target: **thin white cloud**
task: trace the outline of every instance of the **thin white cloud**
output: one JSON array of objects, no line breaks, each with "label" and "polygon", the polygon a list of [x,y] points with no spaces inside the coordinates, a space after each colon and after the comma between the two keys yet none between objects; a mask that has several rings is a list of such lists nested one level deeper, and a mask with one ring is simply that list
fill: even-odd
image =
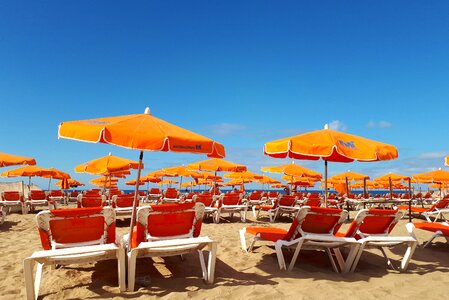
[{"label": "thin white cloud", "polygon": [[426,152],[428,153],[423,153],[417,157],[420,159],[426,160],[439,159],[443,159],[447,153],[443,152]]},{"label": "thin white cloud", "polygon": [[221,124],[216,124],[211,126],[212,130],[214,134],[224,136],[233,134],[236,132],[246,129],[246,126],[240,124],[224,123],[219,123]]},{"label": "thin white cloud", "polygon": [[384,120],[376,122],[374,121],[370,121],[367,123],[367,127],[370,128],[390,128],[392,127],[392,123],[387,121],[382,121]]},{"label": "thin white cloud", "polygon": [[330,129],[340,131],[345,131],[347,130],[347,126],[341,121],[337,120],[334,120],[328,124]]}]

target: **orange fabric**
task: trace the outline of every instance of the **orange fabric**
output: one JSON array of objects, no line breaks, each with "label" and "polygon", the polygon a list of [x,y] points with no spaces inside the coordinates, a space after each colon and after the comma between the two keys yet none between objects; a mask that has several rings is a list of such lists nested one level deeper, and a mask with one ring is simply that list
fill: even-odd
[{"label": "orange fabric", "polygon": [[306,177],[318,179],[321,179],[321,174],[312,170],[293,163],[290,164],[288,164],[276,166],[271,166],[263,167],[260,169],[264,172],[279,173],[286,175],[296,177],[294,176],[301,177]]},{"label": "orange fabric", "polygon": [[188,168],[192,170],[213,171],[219,171],[238,172],[242,172],[247,170],[246,166],[237,164],[235,163],[224,160],[222,159],[215,158],[207,160],[201,161],[194,163],[188,165]]},{"label": "orange fabric", "polygon": [[49,194],[49,196],[54,197],[63,197],[64,195],[64,193],[62,191],[58,190],[52,190]]},{"label": "orange fabric", "polygon": [[26,164],[31,165],[35,165],[36,163],[35,159],[19,156],[9,154],[0,152],[0,167],[5,167],[15,165],[22,165]]},{"label": "orange fabric", "polygon": [[196,200],[196,202],[200,202],[204,204],[206,207],[210,207],[211,206],[213,202],[213,198],[212,195],[203,195],[199,194],[201,195],[197,195]]},{"label": "orange fabric", "polygon": [[290,158],[314,160],[322,158],[328,161],[343,162],[350,162],[355,160],[362,161],[374,161],[395,159],[399,156],[396,147],[361,137],[328,129],[323,129],[269,142],[264,145],[264,154],[274,157],[281,158],[291,157]]},{"label": "orange fabric", "polygon": [[392,223],[395,219],[395,216],[398,210],[378,209],[370,209],[367,216],[363,220],[361,224],[357,224],[356,219],[351,223],[348,229],[345,233],[337,233],[337,236],[346,237],[354,237],[359,240],[361,237],[356,234],[358,229],[361,233],[370,234],[382,234],[386,232],[390,233],[394,227]]},{"label": "orange fabric", "polygon": [[426,222],[423,222],[419,223],[413,223],[416,228],[433,232],[440,231],[441,231],[444,236],[449,237],[449,226],[445,225],[441,223]]},{"label": "orange fabric", "polygon": [[284,238],[287,234],[288,233],[286,230],[279,228],[256,227],[246,227],[246,232],[253,235],[257,235],[258,234],[262,239],[271,241],[275,242],[279,240],[284,240]]},{"label": "orange fabric", "polygon": [[347,191],[346,184],[344,183],[334,183],[333,186],[336,191],[341,195],[346,194],[348,194],[348,189]]},{"label": "orange fabric", "polygon": [[3,197],[2,195],[3,200],[8,201],[16,201],[23,200],[19,192],[15,191],[7,191],[3,192]]},{"label": "orange fabric", "polygon": [[[82,164],[75,167],[75,172],[83,172],[93,174],[102,175],[105,173],[112,173],[120,171],[123,171],[131,169],[138,169],[139,162],[119,157],[110,155],[95,159]],[[142,168],[144,167],[142,164]]]},{"label": "orange fabric", "polygon": [[234,179],[248,179],[252,180],[259,179],[263,179],[263,176],[253,172],[248,171],[244,171],[242,172],[231,172],[227,174],[224,175],[225,178]]},{"label": "orange fabric", "polygon": [[[134,194],[128,194],[130,195],[125,195],[117,196],[117,198],[113,204],[114,204],[114,207],[133,207],[134,198]],[[139,201],[137,201],[136,206],[140,205],[139,204]]]},{"label": "orange fabric", "polygon": [[31,190],[30,195],[30,199],[33,200],[45,200],[47,199],[47,195],[46,195],[45,191],[43,191]]},{"label": "orange fabric", "polygon": [[434,171],[426,172],[413,175],[412,178],[414,182],[425,182],[423,183],[430,182],[434,182],[445,183],[449,182],[449,172],[444,170],[439,169]]},{"label": "orange fabric", "polygon": [[78,203],[79,207],[99,207],[103,206],[103,202],[101,197],[97,196],[96,197],[94,196],[91,197],[87,196],[83,196],[81,200],[81,203]]},{"label": "orange fabric", "polygon": [[6,177],[15,177],[24,176],[28,177],[33,176],[38,176],[51,175],[52,173],[50,170],[36,166],[32,165],[33,166],[28,166],[22,167],[7,171],[2,173],[1,176]]},{"label": "orange fabric", "polygon": [[329,178],[329,181],[333,180],[340,181],[345,181],[347,177],[348,181],[358,181],[366,179],[370,179],[371,178],[367,175],[362,174],[350,171],[346,171],[348,172],[341,173],[333,176]]},{"label": "orange fabric", "polygon": [[69,179],[70,177],[70,175],[66,173],[61,171],[54,168],[48,168],[47,170],[51,172],[50,174],[46,174],[42,175],[42,177],[47,178],[59,179],[60,180],[65,179]]},{"label": "orange fabric", "polygon": [[153,116],[149,113],[100,118],[66,122],[60,124],[58,133],[59,137],[98,143],[106,143],[131,149],[155,151],[167,151],[197,153],[204,153],[211,157],[225,157],[225,151],[223,145],[210,139],[164,121]]},{"label": "orange fabric", "polygon": [[151,194],[161,194],[161,192],[159,188],[151,188],[149,192]]},{"label": "orange fabric", "polygon": [[[68,187],[73,187],[84,186],[84,184],[76,180],[72,179],[68,179],[67,181]],[[57,186],[61,188],[62,188],[62,181],[60,181],[56,183],[56,187]]]}]

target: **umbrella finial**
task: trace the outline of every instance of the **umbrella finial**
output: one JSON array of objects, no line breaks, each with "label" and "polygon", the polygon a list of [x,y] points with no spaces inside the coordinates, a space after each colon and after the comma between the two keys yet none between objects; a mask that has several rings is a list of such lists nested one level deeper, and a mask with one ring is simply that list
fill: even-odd
[{"label": "umbrella finial", "polygon": [[324,129],[329,129],[329,125],[327,124],[325,124],[324,127]]},{"label": "umbrella finial", "polygon": [[151,115],[149,114],[151,114],[150,109],[149,107],[146,107],[144,113],[145,114]]},{"label": "umbrella finial", "polygon": [[107,155],[112,156],[112,152],[108,152],[110,153]]}]

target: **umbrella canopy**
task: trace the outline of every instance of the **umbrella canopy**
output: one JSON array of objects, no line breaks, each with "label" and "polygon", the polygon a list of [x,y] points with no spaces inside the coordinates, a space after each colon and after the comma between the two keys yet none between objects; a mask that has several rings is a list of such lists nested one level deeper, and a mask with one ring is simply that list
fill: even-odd
[{"label": "umbrella canopy", "polygon": [[[76,180],[72,179],[68,179],[67,182],[68,187],[73,187],[84,186],[84,184]],[[55,183],[55,185],[61,188],[62,188],[63,181],[59,181]]]},{"label": "umbrella canopy", "polygon": [[200,176],[199,172],[196,172],[187,168],[187,167],[183,165],[181,166],[176,166],[168,168],[165,168],[155,172],[159,172],[163,174],[167,174],[164,176],[177,177],[188,177],[190,176],[198,178]]},{"label": "umbrella canopy", "polygon": [[363,162],[377,161],[394,159],[398,157],[397,148],[391,145],[349,134],[329,129],[327,124],[324,129],[302,134],[295,136],[269,142],[264,145],[264,153],[269,156],[279,158],[284,158],[288,157],[298,159],[314,160],[323,159],[325,162],[325,204],[327,207],[327,162],[351,162],[355,160]]},{"label": "umbrella canopy", "polygon": [[177,184],[178,182],[179,181],[171,180],[163,180],[159,182],[156,184],[161,185],[166,185]]},{"label": "umbrella canopy", "polygon": [[[110,144],[130,149],[140,150],[139,160],[139,164],[136,181],[139,182],[143,158],[143,151],[167,151],[206,154],[210,157],[214,157],[221,158],[225,157],[225,150],[223,145],[213,140],[164,121],[151,115],[148,107],[143,114],[139,114],[83,120],[64,122],[59,125],[58,136],[63,138],[87,142]],[[135,195],[130,225],[130,233],[132,232],[135,222],[135,217],[138,198],[138,184],[135,187]]]},{"label": "umbrella canopy", "polygon": [[402,175],[393,173],[390,173],[383,175],[374,179],[374,181],[382,181],[387,182],[390,180],[394,182],[401,181],[408,181],[410,178],[410,176]]},{"label": "umbrella canopy", "polygon": [[276,173],[280,173],[288,176],[301,177],[305,177],[321,179],[321,174],[317,172],[312,170],[296,164],[293,162],[290,164],[288,164],[276,166],[271,166],[263,167],[260,169],[264,172]]},{"label": "umbrella canopy", "polygon": [[52,173],[48,174],[45,174],[41,176],[45,178],[58,179],[60,180],[65,179],[70,179],[70,175],[67,173],[61,171],[54,168],[49,168],[46,170],[48,170]]},{"label": "umbrella canopy", "polygon": [[4,167],[16,165],[35,165],[36,163],[35,159],[26,157],[18,156],[0,152],[0,167]]},{"label": "umbrella canopy", "polygon": [[275,179],[268,176],[262,175],[262,178],[254,180],[257,182],[263,184],[280,184],[280,181]]},{"label": "umbrella canopy", "polygon": [[[159,179],[161,178],[149,176],[148,175],[146,176],[142,176],[139,181],[140,183],[140,185],[142,185],[149,182],[156,183],[157,183],[163,180]],[[134,185],[136,184],[136,180],[133,180],[125,182],[125,184],[130,185]]]},{"label": "umbrella canopy", "polygon": [[60,138],[64,138],[87,142],[112,144],[116,146],[143,151],[163,151],[182,152],[206,154],[211,157],[224,157],[225,153],[224,146],[213,140],[164,121],[150,114],[149,108],[147,108],[144,114],[138,114],[119,116],[64,122],[59,125],[59,130],[58,134]]},{"label": "umbrella canopy", "polygon": [[223,171],[228,172],[242,172],[247,170],[246,166],[227,161],[222,159],[214,158],[189,164],[188,167],[191,170],[212,171],[217,172]]},{"label": "umbrella canopy", "polygon": [[446,156],[445,159],[445,165],[448,166],[449,166],[449,156]]},{"label": "umbrella canopy", "polygon": [[181,187],[193,187],[197,185],[198,184],[194,181],[188,181],[190,182],[186,182],[182,184],[181,183]]},{"label": "umbrella canopy", "polygon": [[139,162],[119,157],[113,156],[110,152],[109,155],[92,160],[79,165],[75,167],[75,171],[79,173],[87,173],[100,175],[104,175],[108,176],[108,175],[122,171],[125,171],[131,169],[137,169],[139,165]]},{"label": "umbrella canopy", "polygon": [[256,173],[248,171],[243,171],[245,172],[231,172],[227,174],[224,175],[225,178],[234,179],[248,179],[252,180],[261,179],[263,178],[263,175],[260,175]]},{"label": "umbrella canopy", "polygon": [[348,180],[349,181],[360,181],[365,179],[369,179],[371,178],[367,175],[362,174],[350,171],[346,171],[348,172],[341,173],[333,176],[328,179],[333,180],[339,181],[338,180],[344,181]]},{"label": "umbrella canopy", "polygon": [[227,186],[244,185],[246,183],[250,183],[254,181],[250,179],[236,178],[224,183],[223,186]]},{"label": "umbrella canopy", "polygon": [[3,172],[1,175],[4,177],[34,177],[36,176],[41,177],[46,176],[50,176],[55,173],[54,172],[48,169],[32,165],[31,166],[27,166],[18,168]]},{"label": "umbrella canopy", "polygon": [[417,181],[430,182],[441,182],[445,183],[449,182],[449,172],[444,170],[439,169],[433,171],[416,174],[412,176],[413,179]]}]

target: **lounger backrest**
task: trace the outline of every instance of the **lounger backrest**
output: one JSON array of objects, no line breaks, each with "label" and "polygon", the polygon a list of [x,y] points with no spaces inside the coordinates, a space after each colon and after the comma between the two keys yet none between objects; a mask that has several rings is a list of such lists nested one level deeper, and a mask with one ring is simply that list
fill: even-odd
[{"label": "lounger backrest", "polygon": [[448,207],[449,205],[449,199],[444,199],[437,201],[435,204],[434,203],[430,209],[429,207],[429,211],[433,211],[437,209],[444,209]]},{"label": "lounger backrest", "polygon": [[93,196],[78,195],[78,208],[80,208],[85,207],[83,208],[90,207],[99,207],[103,206],[103,197],[99,195]]},{"label": "lounger backrest", "polygon": [[16,191],[6,191],[2,192],[2,200],[7,201],[19,201],[23,200],[21,193]]},{"label": "lounger backrest", "polygon": [[[120,195],[114,195],[112,198],[112,206],[115,207],[121,208],[126,207],[133,207],[134,198],[134,194],[124,194]],[[139,201],[136,202],[137,206],[139,205]]]},{"label": "lounger backrest", "polygon": [[63,197],[64,195],[64,193],[60,190],[51,190],[49,196],[52,197]]},{"label": "lounger backrest", "polygon": [[211,195],[197,195],[195,198],[195,202],[199,202],[204,204],[206,208],[207,207],[210,207],[214,201],[213,200],[213,196]]},{"label": "lounger backrest", "polygon": [[320,234],[335,234],[345,220],[348,214],[348,212],[344,210],[332,208],[313,207],[307,206],[301,207],[292,224],[287,234],[283,239],[288,240],[292,240],[300,237],[307,233]]},{"label": "lounger backrest", "polygon": [[104,208],[99,207],[95,208],[83,208],[43,211],[37,214],[36,218],[42,246],[46,250],[86,245],[95,245],[115,242],[115,212],[112,208],[106,207]]},{"label": "lounger backrest", "polygon": [[248,200],[260,200],[262,196],[263,195],[259,192],[253,192],[249,195]]},{"label": "lounger backrest", "polygon": [[79,193],[77,191],[74,191],[70,192],[70,197],[77,197]]},{"label": "lounger backrest", "polygon": [[151,188],[149,192],[149,194],[161,194],[161,192],[159,188]]},{"label": "lounger backrest", "polygon": [[46,195],[45,191],[35,190],[31,190],[30,194],[29,195],[29,199],[34,200],[47,200],[47,193]]},{"label": "lounger backrest", "polygon": [[312,206],[316,207],[321,205],[321,199],[319,198],[306,198],[306,200],[304,204],[304,205],[308,206]]},{"label": "lounger backrest", "polygon": [[294,206],[296,204],[297,198],[293,195],[282,195],[282,196],[279,200],[279,205],[282,206]]},{"label": "lounger backrest", "polygon": [[220,205],[218,206],[227,205],[240,205],[241,199],[241,198],[240,194],[232,193],[226,193],[220,201]]},{"label": "lounger backrest", "polygon": [[364,209],[359,211],[353,222],[352,222],[347,231],[344,235],[346,237],[354,237],[358,239],[371,235],[388,235],[403,216],[403,212],[397,210],[379,209]]},{"label": "lounger backrest", "polygon": [[158,240],[182,238],[198,237],[200,233],[204,211],[204,203],[195,203],[169,204],[154,205],[147,207],[142,207],[137,210],[137,224],[133,231],[132,240],[132,248],[137,247],[141,242]]},{"label": "lounger backrest", "polygon": [[268,198],[274,198],[278,197],[279,193],[277,192],[270,191],[269,193],[268,191]]},{"label": "lounger backrest", "polygon": [[320,197],[319,193],[310,193],[308,196],[308,198],[320,198]]},{"label": "lounger backrest", "polygon": [[169,198],[178,198],[179,194],[178,190],[174,188],[167,188],[164,193],[164,197]]}]

